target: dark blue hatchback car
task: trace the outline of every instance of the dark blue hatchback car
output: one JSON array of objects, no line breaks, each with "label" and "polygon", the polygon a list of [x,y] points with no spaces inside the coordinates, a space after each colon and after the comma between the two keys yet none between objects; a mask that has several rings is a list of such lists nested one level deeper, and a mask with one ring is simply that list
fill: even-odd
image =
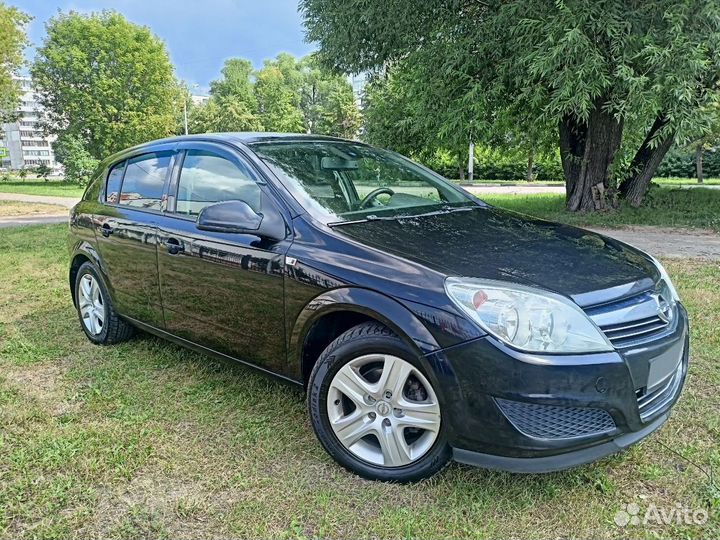
[{"label": "dark blue hatchback car", "polygon": [[92,342],[105,345],[125,340],[136,327],[218,357],[231,358],[305,387],[311,422],[321,444],[340,464],[367,478],[411,482],[435,473],[450,460],[517,472],[553,471],[592,461],[634,444],[664,424],[681,391],[688,365],[688,317],[666,272],[654,258],[621,242],[583,230],[536,219],[491,207],[430,171],[396,154],[356,142],[308,135],[238,133],[190,136],[155,141],[120,152],[104,161],[70,218],[70,286],[84,332]]}]

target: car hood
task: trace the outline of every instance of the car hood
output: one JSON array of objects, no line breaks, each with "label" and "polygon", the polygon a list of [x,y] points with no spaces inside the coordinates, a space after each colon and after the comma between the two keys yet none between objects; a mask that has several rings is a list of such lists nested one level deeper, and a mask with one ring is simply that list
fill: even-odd
[{"label": "car hood", "polygon": [[571,296],[618,286],[650,278],[658,280],[658,272],[653,263],[641,252],[619,241],[582,229],[550,222],[495,208],[479,206],[469,210],[390,220],[386,219],[343,224],[335,227],[335,231],[371,247],[424,265],[450,276],[474,277],[500,280],[540,287],[562,294]]}]

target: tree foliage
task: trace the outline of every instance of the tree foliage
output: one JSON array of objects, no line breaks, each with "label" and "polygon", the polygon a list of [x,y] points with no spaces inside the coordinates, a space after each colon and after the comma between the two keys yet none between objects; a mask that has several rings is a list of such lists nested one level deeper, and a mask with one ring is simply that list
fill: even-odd
[{"label": "tree foliage", "polygon": [[74,135],[66,134],[58,140],[55,146],[56,157],[59,162],[63,163],[66,181],[78,183],[85,186],[99,163],[99,160],[91,155],[87,149],[84,141]]},{"label": "tree foliage", "polygon": [[31,19],[28,15],[14,7],[9,6],[0,1],[0,121],[11,120],[17,104],[18,96],[18,88],[12,78],[23,63],[23,51],[28,42],[25,32],[25,26]]},{"label": "tree foliage", "polygon": [[425,96],[412,92],[423,114],[434,115],[440,135],[464,137],[469,125],[485,140],[508,138],[508,125],[521,126],[509,132],[512,140],[519,141],[523,125],[543,138],[548,126],[554,126],[568,188],[568,209],[591,210],[597,206],[597,193],[616,186],[634,205],[641,202],[655,168],[673,142],[686,140],[692,133],[706,129],[702,109],[715,98],[720,70],[720,4],[714,0],[660,0],[652,2],[620,2],[608,0],[511,0],[406,2],[402,0],[301,0],[309,39],[321,43],[320,58],[330,67],[351,72],[382,69],[413,71],[428,91]]},{"label": "tree foliage", "polygon": [[47,36],[39,49],[31,71],[40,103],[47,111],[46,131],[59,135],[59,142],[66,144],[81,144],[92,157],[99,159],[123,148],[173,133],[177,103],[181,95],[165,45],[148,28],[135,25],[116,12],[107,11],[86,15],[72,12],[56,14],[47,24]]},{"label": "tree foliage", "polygon": [[359,111],[355,105],[351,87],[346,79],[321,67],[311,55],[299,60],[286,53],[282,53],[274,59],[266,61],[261,69],[254,71],[249,60],[233,58],[226,61],[220,78],[211,83],[210,98],[206,104],[191,107],[189,115],[189,129],[193,132],[228,131],[254,131],[307,132],[353,138],[359,129],[361,120]]}]

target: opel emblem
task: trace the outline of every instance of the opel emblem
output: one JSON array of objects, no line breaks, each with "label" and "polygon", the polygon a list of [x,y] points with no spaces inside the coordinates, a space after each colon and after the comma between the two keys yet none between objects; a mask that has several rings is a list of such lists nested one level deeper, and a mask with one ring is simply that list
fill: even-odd
[{"label": "opel emblem", "polygon": [[376,408],[377,412],[382,416],[388,416],[391,411],[391,407],[388,403],[384,401],[381,401],[377,403]]},{"label": "opel emblem", "polygon": [[670,305],[664,297],[660,294],[655,294],[653,296],[657,305],[657,315],[660,320],[667,324],[671,321],[672,317],[672,311]]}]

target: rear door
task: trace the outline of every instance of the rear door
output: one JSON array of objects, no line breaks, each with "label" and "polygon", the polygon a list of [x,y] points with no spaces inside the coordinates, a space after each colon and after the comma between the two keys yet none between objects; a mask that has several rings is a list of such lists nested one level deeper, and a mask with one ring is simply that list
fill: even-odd
[{"label": "rear door", "polygon": [[164,326],[157,262],[157,221],[166,204],[165,190],[175,155],[172,147],[165,146],[137,155],[133,155],[113,165],[108,175],[102,208],[95,217],[96,235],[99,251],[118,312],[124,315],[159,328]]},{"label": "rear door", "polygon": [[170,186],[168,208],[158,227],[158,261],[166,327],[169,332],[212,349],[265,368],[283,372],[285,367],[284,290],[284,256],[290,244],[290,238],[280,241],[269,241],[252,234],[237,234],[201,231],[196,228],[196,219],[201,209],[212,203],[229,200],[243,200],[259,213],[283,211],[247,160],[238,152],[221,144],[188,142],[179,144],[178,167]]}]

